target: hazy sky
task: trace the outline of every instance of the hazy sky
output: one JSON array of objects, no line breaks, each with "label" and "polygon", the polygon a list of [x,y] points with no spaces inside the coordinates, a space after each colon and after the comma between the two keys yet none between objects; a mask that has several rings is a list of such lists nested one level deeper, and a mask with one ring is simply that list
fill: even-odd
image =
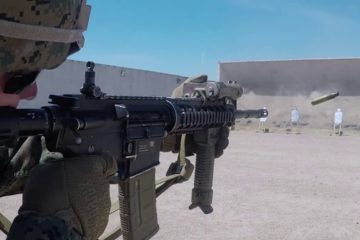
[{"label": "hazy sky", "polygon": [[203,73],[207,74],[213,79],[217,79],[217,62],[231,61],[318,58],[333,58],[360,57],[360,0],[354,0],[199,0],[181,0],[177,1],[165,0],[142,1],[136,0],[87,0],[92,6],[92,13],[86,37],[85,48],[80,52],[70,58],[78,60],[92,60],[99,63],[164,72],[188,76]]}]

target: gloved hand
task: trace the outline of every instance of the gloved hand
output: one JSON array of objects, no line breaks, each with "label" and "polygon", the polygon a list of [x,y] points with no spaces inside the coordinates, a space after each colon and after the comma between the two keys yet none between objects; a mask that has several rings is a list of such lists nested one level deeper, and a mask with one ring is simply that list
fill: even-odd
[{"label": "gloved hand", "polygon": [[[220,157],[229,143],[228,139],[229,135],[229,127],[222,127],[219,132],[215,152],[215,158]],[[173,152],[178,152],[180,147],[180,142],[181,136],[168,135],[163,141],[162,144],[161,151],[166,152],[172,151]],[[200,76],[192,77],[187,79],[173,91],[171,97],[179,98],[183,96],[183,89],[184,83],[202,83],[207,82],[207,75],[198,75]],[[193,155],[196,151],[196,144],[194,144],[193,139],[191,134],[188,134],[186,138],[185,148],[186,156]]]},{"label": "gloved hand", "polygon": [[215,146],[215,158],[218,158],[223,155],[224,150],[226,149],[229,143],[228,136],[229,138],[229,131],[230,133],[229,127],[222,127],[219,132],[218,135],[218,140],[216,145]]},{"label": "gloved hand", "polygon": [[[81,236],[89,240],[96,239],[103,233],[107,224],[111,204],[109,190],[109,176],[113,175],[117,169],[116,160],[101,156],[84,156],[73,158],[60,158],[59,154],[48,152],[43,144],[43,150],[41,159],[42,163],[36,166],[32,169],[26,182],[23,194],[23,204],[19,211],[19,215],[16,219],[21,219],[30,214],[36,214],[36,216],[41,216],[55,218],[65,222],[67,226],[72,226]],[[12,231],[16,233],[16,225],[12,225]]]}]

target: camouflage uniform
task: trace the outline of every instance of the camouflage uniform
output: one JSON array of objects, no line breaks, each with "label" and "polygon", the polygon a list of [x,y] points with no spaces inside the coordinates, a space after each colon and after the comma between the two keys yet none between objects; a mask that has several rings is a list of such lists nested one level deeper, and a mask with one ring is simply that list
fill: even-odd
[{"label": "camouflage uniform", "polygon": [[[8,239],[46,239],[47,234],[51,235],[50,239],[97,239],[103,232],[107,224],[110,206],[109,189],[109,177],[116,172],[116,160],[100,156],[86,156],[75,158],[63,158],[61,153],[50,152],[46,149],[44,139],[39,137],[28,137],[11,160],[1,180],[3,184],[0,185],[0,196],[23,192],[23,203],[19,211],[19,216],[16,217],[8,235]],[[32,237],[41,234],[36,238]],[[38,228],[35,232],[34,228]]]},{"label": "camouflage uniform", "polygon": [[[107,224],[110,204],[108,177],[116,172],[116,164],[113,159],[108,159],[101,156],[86,156],[77,158],[65,159],[58,153],[52,153],[47,150],[39,137],[31,137],[19,142],[11,155],[11,159],[0,159],[6,164],[0,164],[0,197],[23,192],[23,204],[19,211],[19,215],[15,218],[7,239],[97,239],[104,230]],[[26,84],[31,83],[42,69],[51,69],[56,67],[64,61],[68,55],[80,49],[83,43],[82,32],[86,29],[87,19],[90,9],[86,4],[85,0],[0,0],[0,73],[6,73],[9,83],[18,80],[13,77],[21,75],[28,80]]]},{"label": "camouflage uniform", "polygon": [[[41,41],[34,41],[26,39],[18,39],[4,36],[0,36],[0,70],[3,72],[11,72],[18,71],[27,73],[44,69],[49,69],[54,68],[63,62],[72,51],[78,50],[72,43],[68,43]],[[64,29],[74,29],[80,15],[82,0],[46,0],[42,1],[34,0],[18,0],[16,1],[0,1],[0,19],[23,24],[34,25],[41,25],[47,27],[54,27]]]},{"label": "camouflage uniform", "polygon": [[[0,197],[19,193],[23,193],[25,183],[29,176],[31,170],[38,164],[44,164],[51,159],[61,159],[61,154],[43,151],[40,137],[29,137],[24,141],[20,141],[17,148],[13,149],[15,153],[11,160],[7,162],[5,169],[0,173]],[[61,218],[50,216],[45,216],[35,212],[26,212],[24,213],[20,213],[14,220],[7,238],[8,240],[17,239],[31,240],[36,239],[50,240],[82,239],[81,235],[71,225]],[[0,161],[4,161],[6,159],[0,159]]]},{"label": "camouflage uniform", "polygon": [[36,239],[40,240],[68,240],[70,239],[75,240],[82,239],[80,235],[75,231],[62,219],[49,216],[42,216],[36,213],[26,213],[28,214],[23,214],[16,217],[13,223],[13,225],[17,227],[12,229],[8,235],[8,239],[15,239],[32,240]]}]

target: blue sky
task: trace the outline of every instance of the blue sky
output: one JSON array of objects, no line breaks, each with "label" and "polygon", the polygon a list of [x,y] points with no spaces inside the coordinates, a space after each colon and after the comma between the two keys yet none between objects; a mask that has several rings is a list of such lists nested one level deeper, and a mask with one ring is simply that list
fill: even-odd
[{"label": "blue sky", "polygon": [[146,1],[132,0],[87,0],[92,7],[92,13],[86,37],[85,46],[80,53],[73,55],[70,59],[83,60],[91,60],[99,63],[164,72],[188,76],[206,73],[213,79],[217,79],[217,62],[285,59],[324,58],[339,58],[360,57],[360,0],[354,0],[248,0],[183,0],[179,1],[161,0]]}]

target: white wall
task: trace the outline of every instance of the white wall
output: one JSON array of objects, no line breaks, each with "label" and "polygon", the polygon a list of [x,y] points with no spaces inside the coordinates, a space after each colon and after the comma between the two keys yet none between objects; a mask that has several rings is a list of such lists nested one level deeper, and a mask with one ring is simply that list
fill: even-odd
[{"label": "white wall", "polygon": [[[127,95],[132,96],[136,95],[143,96],[169,96],[174,88],[186,78],[182,76],[168,74],[135,69],[97,64],[95,68],[96,76],[96,85],[100,86],[103,92],[107,93],[109,95]],[[29,107],[37,107],[47,105],[49,94],[63,94],[65,93],[78,94],[81,87],[84,81],[84,77],[87,63],[78,61],[69,60],[54,70],[48,70],[41,72],[37,80],[38,88],[39,89],[38,96],[32,101],[23,101],[20,106],[24,108]]]}]

